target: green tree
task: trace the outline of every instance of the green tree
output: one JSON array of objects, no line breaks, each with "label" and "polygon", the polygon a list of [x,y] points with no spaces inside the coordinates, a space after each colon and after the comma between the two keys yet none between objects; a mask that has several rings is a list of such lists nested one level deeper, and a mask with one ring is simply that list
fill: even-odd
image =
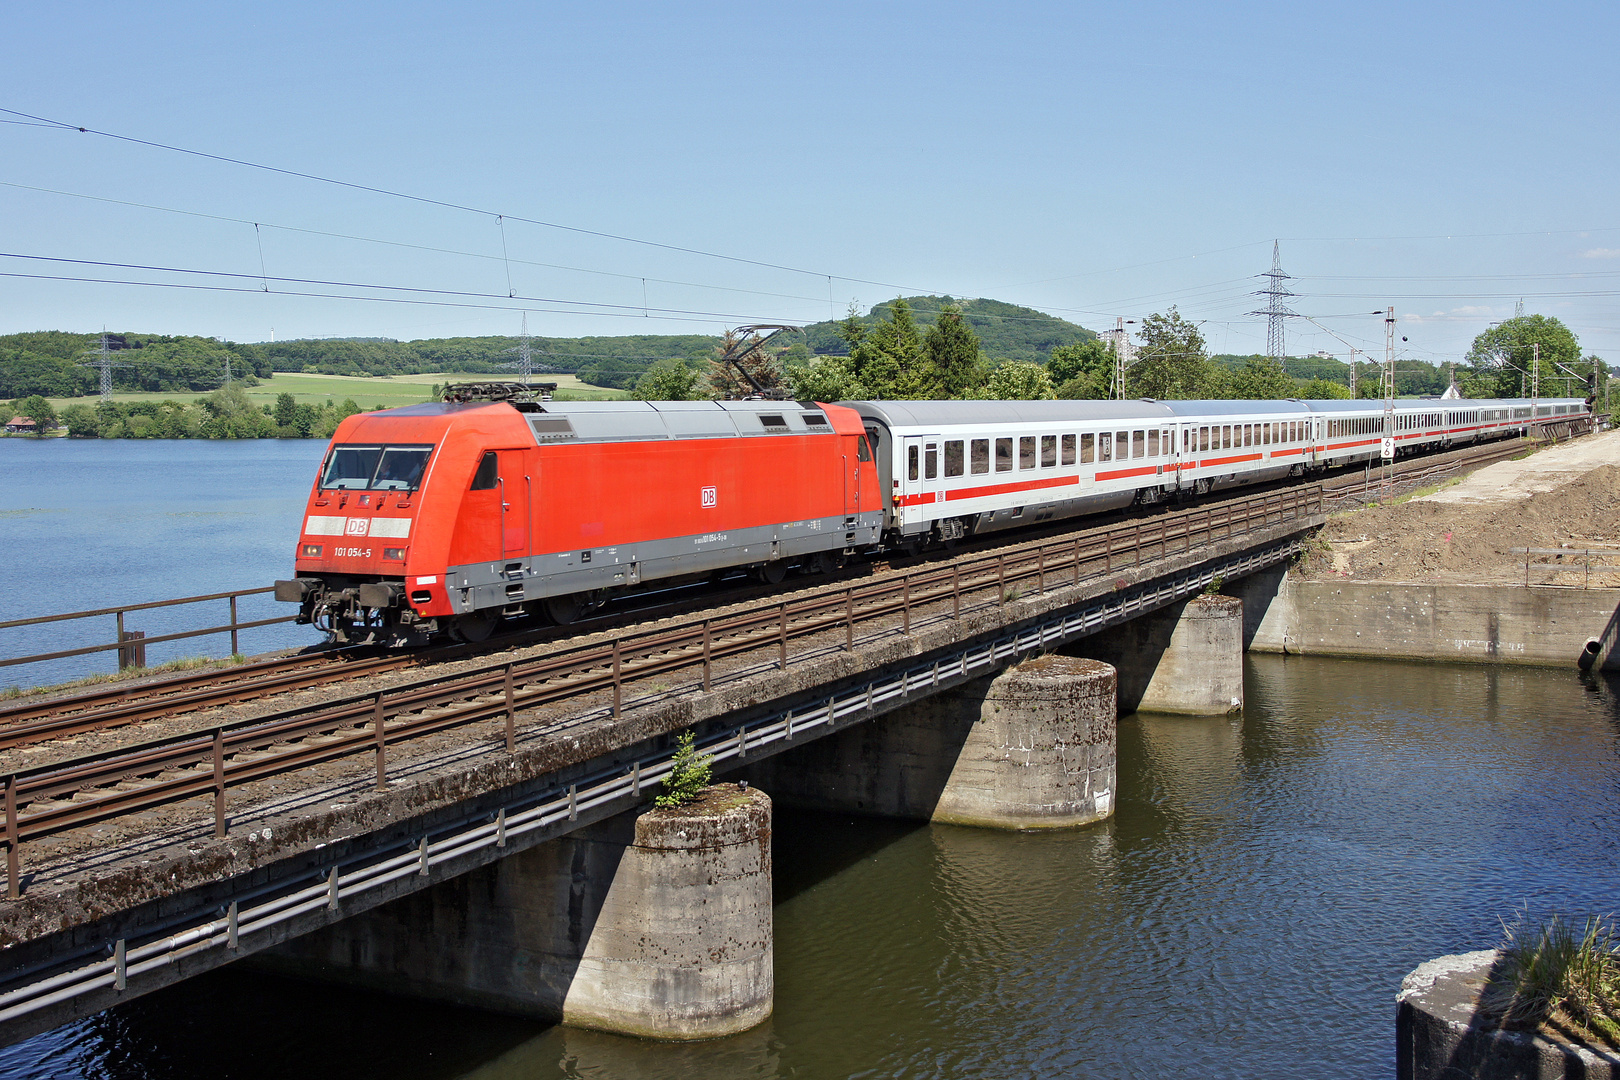
[{"label": "green tree", "polygon": [[711,396],[720,400],[739,400],[759,392],[782,389],[784,382],[783,366],[777,355],[765,345],[766,339],[756,332],[740,339],[735,332],[729,330],[724,333],[709,367],[708,382]]},{"label": "green tree", "polygon": [[291,393],[283,392],[277,395],[274,407],[273,415],[278,426],[289,427],[294,425],[297,417],[297,403]]},{"label": "green tree", "polygon": [[35,421],[37,431],[42,433],[53,430],[57,427],[57,414],[49,402],[43,396],[34,395],[26,398],[17,404],[17,415],[26,416]]},{"label": "green tree", "polygon": [[1552,396],[1564,387],[1565,368],[1581,371],[1579,343],[1576,337],[1559,319],[1536,314],[1508,319],[1486,329],[1475,338],[1466,358],[1470,369],[1459,380],[1470,396],[1515,397],[1529,394],[1537,364],[1535,346],[1539,344],[1539,371],[1542,383],[1541,396]]},{"label": "green tree", "polygon": [[791,362],[786,366],[785,376],[794,399],[829,403],[844,400],[858,400],[868,397],[856,376],[850,358],[836,355],[829,355],[810,362]]},{"label": "green tree", "polygon": [[1098,338],[1079,343],[1056,346],[1051,350],[1047,368],[1058,397],[1066,399],[1106,399],[1112,397],[1115,368],[1115,355],[1111,346]]},{"label": "green tree", "polygon": [[1328,379],[1316,378],[1301,385],[1293,396],[1308,400],[1348,399],[1350,395],[1348,386]]},{"label": "green tree", "polygon": [[655,802],[658,807],[676,807],[694,801],[710,781],[712,757],[698,753],[694,746],[694,732],[687,730],[677,737],[677,748],[671,760],[671,768],[662,781],[663,792],[656,797]]},{"label": "green tree", "polygon": [[646,371],[635,383],[631,392],[634,397],[641,400],[661,400],[668,401],[698,399],[697,387],[700,375],[679,358],[668,358],[659,361]]},{"label": "green tree", "polygon": [[75,403],[64,406],[58,421],[66,428],[70,437],[79,438],[93,438],[100,437],[101,419],[96,409],[87,404]]},{"label": "green tree", "polygon": [[1253,356],[1246,358],[1242,367],[1230,375],[1231,385],[1231,397],[1239,399],[1262,400],[1274,400],[1298,396],[1295,382],[1277,361],[1269,357]]},{"label": "green tree", "polygon": [[905,399],[922,388],[921,341],[908,304],[902,299],[896,299],[890,310],[891,317],[870,328],[852,350],[852,360],[856,376],[872,398],[878,400]]},{"label": "green tree", "polygon": [[1197,326],[1181,317],[1173,305],[1168,312],[1148,315],[1142,321],[1141,342],[1127,376],[1130,395],[1162,399],[1185,399],[1211,395],[1212,384],[1216,381],[1213,366],[1207,358],[1204,339]]},{"label": "green tree", "polygon": [[1054,395],[1049,374],[1044,366],[1030,361],[1007,361],[990,374],[984,388],[984,398],[991,400],[1036,400],[1051,399]]},{"label": "green tree", "polygon": [[949,305],[942,309],[935,324],[927,330],[922,343],[923,368],[919,378],[918,397],[963,399],[984,380],[979,338],[965,320],[959,307]]}]

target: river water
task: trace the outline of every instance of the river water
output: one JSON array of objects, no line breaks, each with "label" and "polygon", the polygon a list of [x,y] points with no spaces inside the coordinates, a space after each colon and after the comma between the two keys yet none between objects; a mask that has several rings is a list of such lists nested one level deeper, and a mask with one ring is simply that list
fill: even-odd
[{"label": "river water", "polygon": [[[1430,957],[1494,944],[1513,912],[1609,913],[1618,909],[1615,868],[1620,859],[1620,712],[1613,685],[1564,671],[1249,657],[1247,713],[1240,718],[1123,717],[1119,733],[1119,799],[1113,820],[1069,833],[1015,834],[778,810],[775,827],[776,1013],[765,1025],[736,1038],[676,1047],[226,969],[0,1051],[0,1076],[29,1080],[331,1077],[476,1080],[1058,1077],[1388,1078],[1393,1075],[1393,996],[1404,973]],[[41,613],[106,602],[84,579],[32,576],[32,567],[99,567],[120,601],[242,586],[283,574],[304,491],[321,452],[320,443],[0,443],[0,535],[13,581],[43,580],[37,594],[6,590],[16,609]],[[164,556],[182,534],[197,538],[180,558]]]},{"label": "river water", "polygon": [[646,1042],[226,969],[0,1052],[0,1074],[29,1080],[331,1077],[448,1080],[843,1078],[1082,1077],[1385,1078],[1393,1076],[1393,996],[1404,973],[1431,956],[1493,945],[1513,912],[1614,912],[1620,854],[1620,765],[1615,687],[1561,671],[1251,657],[1247,714],[1240,719],[1131,716],[1120,721],[1118,811],[1110,822],[1059,834],[1018,834],[778,811],[775,830],[776,1014],[746,1035],[683,1047]]},{"label": "river water", "polygon": [[[276,578],[290,577],[303,507],[326,443],[319,440],[88,440],[0,438],[0,564],[6,584],[0,622],[270,585]],[[111,615],[92,619],[0,631],[0,659],[113,642],[117,626]],[[116,653],[107,652],[31,665],[0,667],[0,688],[52,684],[116,669]],[[129,614],[125,627],[155,635],[228,623],[229,607],[223,601]],[[240,646],[249,653],[313,644],[320,639],[310,628],[285,625],[242,632]],[[230,637],[222,635],[148,646],[147,662],[154,665],[182,657],[230,654]],[[239,617],[243,621],[289,615],[293,608],[266,595],[240,600]]]}]

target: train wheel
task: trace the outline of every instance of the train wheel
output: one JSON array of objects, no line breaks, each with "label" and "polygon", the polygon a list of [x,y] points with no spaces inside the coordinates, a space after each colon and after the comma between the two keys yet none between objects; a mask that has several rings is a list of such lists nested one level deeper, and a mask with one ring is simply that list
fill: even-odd
[{"label": "train wheel", "polygon": [[788,568],[784,562],[777,560],[760,565],[751,571],[752,576],[757,580],[766,584],[776,585],[785,580]]},{"label": "train wheel", "polygon": [[811,573],[824,574],[836,573],[844,567],[846,559],[842,551],[836,552],[820,552],[814,556],[809,569]]},{"label": "train wheel", "polygon": [[498,622],[498,618],[493,612],[476,612],[456,617],[451,621],[449,631],[452,637],[459,641],[473,643],[483,642],[490,637]]},{"label": "train wheel", "polygon": [[577,593],[546,598],[542,603],[546,615],[556,626],[568,625],[576,621],[584,611],[584,605]]}]

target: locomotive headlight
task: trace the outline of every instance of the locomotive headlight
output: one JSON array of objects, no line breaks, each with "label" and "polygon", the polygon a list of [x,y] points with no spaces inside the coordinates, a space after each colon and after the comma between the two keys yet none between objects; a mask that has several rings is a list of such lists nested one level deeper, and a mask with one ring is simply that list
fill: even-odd
[{"label": "locomotive headlight", "polygon": [[302,557],[319,557],[322,552],[322,546],[318,544],[303,544],[301,550]]},{"label": "locomotive headlight", "polygon": [[385,548],[383,554],[386,560],[402,561],[406,550],[402,548]]}]

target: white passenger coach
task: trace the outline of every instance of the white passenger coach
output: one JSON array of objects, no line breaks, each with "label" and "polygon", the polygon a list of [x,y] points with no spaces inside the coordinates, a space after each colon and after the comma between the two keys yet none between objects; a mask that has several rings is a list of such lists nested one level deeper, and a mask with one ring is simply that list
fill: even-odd
[{"label": "white passenger coach", "polygon": [[[885,532],[892,538],[944,541],[1048,519],[1086,514],[1380,458],[1385,429],[1383,401],[1168,401],[945,401],[841,402],[860,413],[876,457],[885,498]],[[1590,411],[1583,399],[1397,400],[1393,434],[1395,455],[1521,434],[1533,423],[1589,417]]]}]

